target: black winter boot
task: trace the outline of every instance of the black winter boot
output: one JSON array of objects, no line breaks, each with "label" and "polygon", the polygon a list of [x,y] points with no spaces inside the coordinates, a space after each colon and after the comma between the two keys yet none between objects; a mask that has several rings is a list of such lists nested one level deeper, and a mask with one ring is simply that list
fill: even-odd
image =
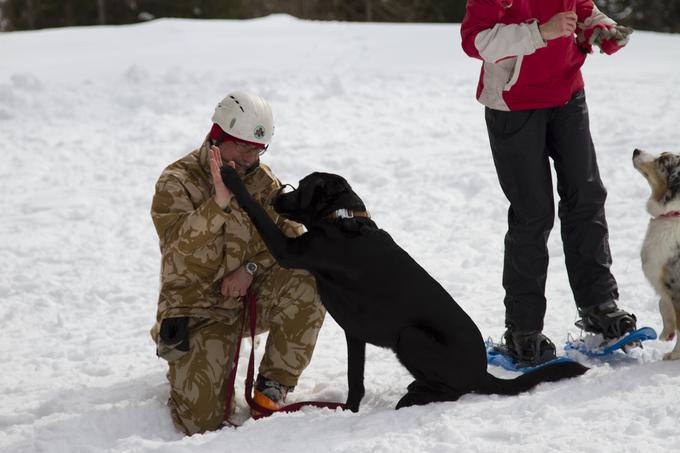
[{"label": "black winter boot", "polygon": [[556,358],[556,348],[550,339],[539,331],[514,331],[509,327],[504,335],[507,352],[517,363],[520,368],[534,367],[547,362]]},{"label": "black winter boot", "polygon": [[588,332],[603,335],[605,339],[612,339],[619,338],[636,329],[636,319],[635,315],[619,309],[614,301],[609,301],[601,304],[578,310],[582,318],[574,323],[578,327]]}]

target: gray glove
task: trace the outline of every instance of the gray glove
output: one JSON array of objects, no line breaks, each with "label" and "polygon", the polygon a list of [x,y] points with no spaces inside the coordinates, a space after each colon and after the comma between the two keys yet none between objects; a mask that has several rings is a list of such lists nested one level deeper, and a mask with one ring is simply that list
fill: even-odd
[{"label": "gray glove", "polygon": [[588,53],[592,51],[592,45],[600,47],[602,53],[610,55],[622,48],[627,44],[633,31],[632,28],[621,25],[613,25],[609,26],[604,24],[598,24],[593,27],[581,30],[577,36],[577,44]]},{"label": "gray glove", "polygon": [[633,32],[632,28],[617,24],[616,26],[610,27],[595,28],[589,40],[589,43],[602,47],[602,42],[612,40],[619,46],[622,47],[628,43],[630,36]]}]

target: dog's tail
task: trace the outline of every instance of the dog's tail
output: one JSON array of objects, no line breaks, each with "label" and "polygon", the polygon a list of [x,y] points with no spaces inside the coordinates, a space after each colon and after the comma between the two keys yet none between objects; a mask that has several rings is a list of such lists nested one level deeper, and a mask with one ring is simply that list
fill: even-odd
[{"label": "dog's tail", "polygon": [[590,369],[577,362],[571,361],[564,361],[546,365],[526,373],[513,379],[502,379],[487,373],[485,380],[477,391],[478,393],[487,394],[516,395],[522,392],[528,391],[537,385],[544,382],[552,382],[575,377],[582,375]]}]

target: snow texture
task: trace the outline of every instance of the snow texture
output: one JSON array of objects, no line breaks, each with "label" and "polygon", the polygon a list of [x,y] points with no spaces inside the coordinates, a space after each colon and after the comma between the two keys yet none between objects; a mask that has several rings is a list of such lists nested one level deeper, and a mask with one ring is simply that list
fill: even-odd
[{"label": "snow texture", "polygon": [[[365,397],[359,414],[314,409],[245,423],[242,427],[185,438],[173,429],[165,402],[168,394],[165,363],[156,357],[148,331],[154,320],[158,286],[159,251],[149,212],[155,181],[165,166],[197,147],[209,129],[213,106],[229,91],[248,88],[261,94],[272,103],[277,127],[273,145],[264,158],[284,182],[294,183],[313,170],[343,174],[364,199],[378,225],[385,229],[447,289],[487,335],[498,338],[503,330],[502,255],[507,203],[497,183],[481,107],[473,98],[481,64],[461,52],[459,24],[360,24],[302,21],[284,15],[246,21],[161,20],[130,26],[73,28],[0,34],[0,358],[0,451],[5,452],[438,452],[671,452],[680,446],[680,363],[660,360],[672,345],[652,340],[630,357],[609,363],[589,362],[593,370],[573,381],[544,385],[518,397],[468,395],[455,402],[393,411],[411,378],[391,352],[368,346]],[[584,68],[591,121],[602,176],[609,193],[607,204],[614,273],[620,285],[621,306],[636,313],[641,325],[661,326],[655,294],[641,273],[639,250],[649,217],[643,208],[650,189],[630,164],[633,149],[680,152],[680,36],[636,31],[627,47],[613,56],[591,55]],[[342,330],[327,317],[314,356],[290,400],[316,399],[342,401],[346,394],[346,354]],[[545,333],[560,345],[569,333],[578,335],[576,310],[567,280],[557,225],[551,238]],[[247,354],[242,355],[239,377],[244,375]],[[492,368],[500,376],[514,375]]]}]

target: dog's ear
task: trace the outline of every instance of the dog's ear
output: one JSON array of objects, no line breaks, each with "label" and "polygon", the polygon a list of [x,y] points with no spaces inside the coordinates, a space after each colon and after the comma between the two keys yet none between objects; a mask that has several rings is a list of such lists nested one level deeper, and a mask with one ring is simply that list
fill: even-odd
[{"label": "dog's ear", "polygon": [[340,178],[337,178],[326,182],[324,189],[324,193],[327,198],[333,198],[337,196],[346,192],[350,192],[351,190],[350,186],[345,180]]},{"label": "dog's ear", "polygon": [[676,198],[676,197],[680,192],[680,156],[676,155],[672,155],[670,156],[665,156],[664,164],[667,176],[667,190],[664,196],[664,202],[668,202]]},{"label": "dog's ear", "polygon": [[325,180],[319,173],[314,173],[301,180],[298,189],[300,192],[300,197],[299,201],[300,205],[300,209],[304,210],[310,207],[316,193],[325,187]]}]

